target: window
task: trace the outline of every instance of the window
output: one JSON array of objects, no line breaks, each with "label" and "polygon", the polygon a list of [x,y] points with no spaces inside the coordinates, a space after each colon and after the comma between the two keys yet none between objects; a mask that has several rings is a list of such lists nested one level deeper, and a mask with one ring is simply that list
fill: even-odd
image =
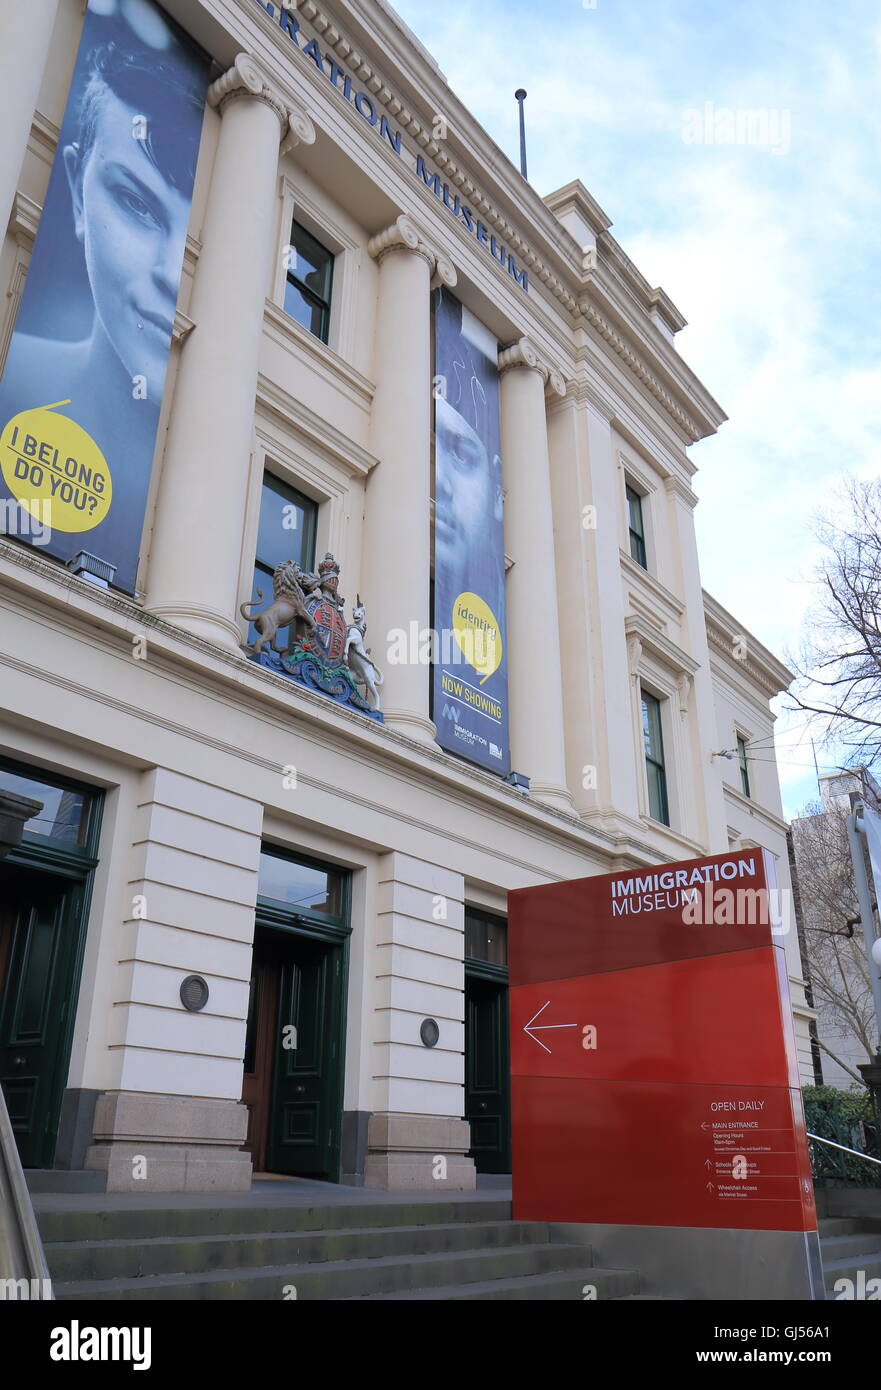
[{"label": "window", "polygon": [[338,871],[280,855],[264,849],[260,856],[258,883],[258,895],[307,914],[319,913],[337,917],[343,915],[343,888],[345,875]]},{"label": "window", "polygon": [[[258,589],[262,591],[264,603],[272,599],[273,591],[272,575],[275,568],[284,560],[293,559],[306,571],[314,569],[317,504],[267,472],[263,483],[252,592],[254,599]],[[276,640],[280,644],[287,641],[288,629],[279,630]],[[256,641],[256,631],[251,624],[249,631],[249,643]]]},{"label": "window", "polygon": [[666,825],[670,824],[661,720],[661,702],[647,691],[642,691],[642,724],[648,788],[649,812],[652,818]]},{"label": "window", "polygon": [[627,505],[630,552],[632,559],[642,567],[647,569],[647,558],[643,512],[642,497],[629,483],[626,487],[626,501]]},{"label": "window", "polygon": [[741,784],[741,789],[744,795],[749,798],[751,794],[750,790],[749,775],[747,763],[747,741],[743,736],[738,735],[736,740],[737,746],[737,755],[740,772]]},{"label": "window", "polygon": [[293,221],[288,256],[288,264],[284,303],[285,312],[322,341],[328,343],[334,255],[298,223]]},{"label": "window", "polygon": [[14,793],[43,803],[40,811],[25,823],[24,828],[26,832],[66,844],[82,846],[85,842],[89,828],[89,813],[91,798],[83,791],[17,774],[5,767],[0,767],[0,790]]},{"label": "window", "polygon": [[470,908],[465,908],[465,957],[501,967],[507,966],[507,924],[505,920],[494,915]]}]

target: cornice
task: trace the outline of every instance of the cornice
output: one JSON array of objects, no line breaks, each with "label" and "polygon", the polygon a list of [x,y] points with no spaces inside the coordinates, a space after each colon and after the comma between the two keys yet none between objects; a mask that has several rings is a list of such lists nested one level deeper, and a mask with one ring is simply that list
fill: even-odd
[{"label": "cornice", "polygon": [[378,461],[374,456],[313,411],[296,397],[261,373],[257,380],[257,404],[281,421],[285,428],[302,436],[316,452],[344,470],[351,477],[365,478]]},{"label": "cornice", "polygon": [[[475,805],[493,806],[496,813],[547,838],[565,836],[573,845],[607,856],[615,850],[614,837],[598,827],[587,826],[579,815],[529,799],[497,778],[439,748],[416,741],[384,724],[375,723],[323,696],[174,625],[145,610],[128,596],[96,587],[26,547],[0,538],[0,580],[38,597],[41,604],[69,627],[73,619],[89,626],[97,639],[121,638],[129,649],[133,629],[145,631],[155,643],[155,658],[177,674],[209,689],[215,695],[284,720],[289,727],[298,719],[309,721],[310,736],[338,748],[356,749],[387,769],[424,783],[442,794],[470,798]],[[149,710],[128,706],[130,714],[147,722],[158,722]],[[89,691],[94,700],[118,704],[107,692]],[[8,652],[0,658],[10,664],[23,664]],[[64,678],[53,673],[56,683],[65,684]]]},{"label": "cornice", "polygon": [[19,245],[29,249],[33,244],[36,234],[42,209],[39,204],[25,195],[21,191],[17,191],[13,200],[9,224],[9,228]]},{"label": "cornice", "polygon": [[30,141],[38,153],[50,163],[53,159],[60,136],[60,127],[38,110],[34,114],[30,135]]},{"label": "cornice", "polygon": [[[731,669],[747,674],[770,698],[788,689],[795,679],[795,674],[712,597],[706,591],[702,591],[708,642],[711,648],[723,655]],[[737,644],[745,644],[746,649],[744,659],[734,656],[734,649]]]},{"label": "cornice", "polygon": [[[683,320],[662,290],[653,290],[604,230],[600,238],[607,266],[585,267],[583,249],[450,89],[436,63],[382,0],[299,0],[297,19],[310,27],[343,70],[350,69],[393,124],[407,133],[418,149],[508,247],[529,273],[558,303],[572,329],[587,321],[636,375],[690,443],[713,432],[726,417],[677,354],[652,317],[656,310],[672,330]],[[248,13],[250,21],[276,44],[278,24],[252,0],[227,0]],[[639,349],[628,342],[607,311],[591,300],[610,296]],[[322,81],[309,63],[301,65],[309,87]],[[439,114],[448,124],[443,142],[432,134]],[[481,187],[467,173],[474,165],[480,168]],[[585,189],[582,200],[589,209],[599,209]],[[598,223],[606,219],[601,210],[592,214]],[[514,224],[524,223],[528,241]],[[415,107],[429,113],[421,118]],[[687,409],[690,400],[698,410]]]},{"label": "cornice", "polygon": [[686,326],[687,321],[674,303],[661,287],[652,287],[609,230],[605,228],[598,233],[598,245],[602,255],[601,259],[608,271],[612,272],[641,311],[650,316],[655,311],[672,336]]},{"label": "cornice", "polygon": [[[663,383],[648,361],[630,345],[614,323],[586,298],[580,305],[582,316],[641,382],[676,423],[692,444],[708,434],[714,432],[715,426],[708,428],[682,407]],[[580,349],[579,357],[587,355],[585,349]]]},{"label": "cornice", "polygon": [[369,408],[375,392],[375,384],[357,370],[314,335],[300,325],[278,305],[267,299],[264,308],[264,321],[277,341],[289,351],[295,346],[306,360],[310,368],[318,370],[331,377],[336,388],[342,387],[361,408]]},{"label": "cornice", "polygon": [[650,651],[675,673],[693,676],[700,668],[700,663],[692,657],[680,647],[668,639],[639,614],[631,613],[625,617],[625,634],[628,639],[633,638]]},{"label": "cornice", "polygon": [[668,621],[680,622],[685,612],[685,604],[648,571],[634,561],[628,553],[619,547],[619,561],[623,572],[628,582],[647,591],[652,597],[666,612]]},{"label": "cornice", "polygon": [[[404,129],[448,181],[501,236],[519,261],[558,303],[574,328],[587,321],[644,385],[690,443],[711,433],[727,418],[683,362],[674,367],[675,351],[653,320],[655,310],[672,333],[685,322],[663,290],[651,288],[608,231],[608,217],[577,179],[544,202],[451,90],[434,59],[383,0],[325,0],[323,7],[314,0],[288,0],[288,8],[296,11],[335,54],[340,66],[351,70],[397,125]],[[557,217],[550,203],[575,188],[581,209],[597,228],[597,263],[585,264],[584,250]],[[224,14],[238,13],[277,45],[278,22],[251,0],[224,0],[204,18],[225,27]],[[629,344],[605,308],[596,305],[587,313],[583,304],[597,292],[602,281],[607,291],[617,283],[620,315],[639,347]],[[311,120],[289,97],[267,82],[273,95],[294,113],[284,145],[310,139]],[[43,156],[51,158],[57,144],[59,129],[38,111],[30,138]],[[702,408],[694,413],[681,404],[662,378],[671,369],[681,394]],[[430,127],[439,112],[448,118],[448,138],[439,144]],[[364,50],[374,51],[395,76],[388,80]],[[186,26],[183,0],[168,0],[168,8]],[[467,166],[480,165],[482,188],[468,175]],[[305,63],[301,74],[310,86],[320,81]],[[529,241],[513,224],[526,218]],[[414,112],[417,104],[431,113],[426,121]],[[360,39],[357,44],[340,32],[343,26]],[[394,94],[391,83],[403,94],[410,91],[409,102]],[[198,24],[203,42],[208,31]],[[340,10],[338,21],[330,10]]]},{"label": "cornice", "polygon": [[612,226],[612,221],[580,180],[576,178],[560,188],[545,196],[543,202],[556,215],[571,208],[580,214],[594,235],[598,237]]},{"label": "cornice", "polygon": [[[434,60],[382,0],[346,0],[345,6],[301,0],[296,10],[359,78],[434,163],[479,212],[482,218],[498,230],[519,259],[571,313],[577,308],[575,298],[561,276],[579,272],[581,249],[511,162],[452,91]],[[332,7],[344,11],[340,23],[362,36],[378,54],[388,57],[397,69],[393,84],[401,90],[409,85],[431,111],[431,121],[426,125],[410,106],[400,100],[371,61],[345,38],[329,12]],[[522,237],[510,219],[523,203],[548,249],[561,263],[556,269]],[[462,143],[462,158],[480,163],[485,189],[496,183],[504,197],[497,203],[475,184],[453,150],[456,140]],[[433,137],[432,126],[439,113],[447,120],[448,136],[442,143]],[[500,204],[510,200],[510,213]]]},{"label": "cornice", "polygon": [[723,797],[732,805],[737,807],[738,812],[748,812],[785,837],[788,827],[787,822],[752,798],[748,798],[735,788],[722,780]]},{"label": "cornice", "polygon": [[602,261],[606,270],[612,272],[639,313],[662,325],[670,339],[687,324],[685,317],[662,288],[652,287],[609,231],[612,221],[580,180],[576,178],[543,198],[545,203],[562,221],[567,215],[574,215],[583,225],[590,239],[582,245],[582,270],[586,276],[599,269]]}]

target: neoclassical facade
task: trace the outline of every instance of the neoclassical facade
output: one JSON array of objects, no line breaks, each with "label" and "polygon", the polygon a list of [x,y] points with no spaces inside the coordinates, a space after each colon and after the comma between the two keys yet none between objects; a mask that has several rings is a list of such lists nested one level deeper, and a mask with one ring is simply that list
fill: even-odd
[{"label": "neoclassical facade", "polygon": [[[45,802],[3,870],[10,896],[0,944],[0,1070],[27,1167],[101,1171],[110,1190],[235,1190],[255,1171],[286,1172],[393,1188],[474,1185],[476,1170],[507,1172],[505,908],[509,889],[759,844],[774,854],[781,888],[788,869],[769,703],[791,674],[701,588],[689,446],[718,429],[725,415],[675,349],[683,318],[664,292],[650,286],[611,235],[609,219],[577,179],[542,200],[470,115],[430,56],[382,0],[301,0],[295,9],[255,0],[167,0],[166,10],[212,60],[178,300],[133,594],[100,583],[17,538],[0,537],[2,784]],[[426,660],[388,660],[389,634],[431,631],[435,507],[432,303],[438,286],[455,296],[498,345],[510,762],[518,777],[503,778],[439,746]],[[49,0],[0,15],[1,368],[12,338],[60,132],[83,16],[82,0]],[[266,538],[274,508],[290,519],[291,556],[311,571],[330,554],[347,604],[363,601],[372,653],[382,670],[382,721],[253,657],[250,601],[280,559]],[[803,1078],[812,1079],[806,1007],[795,928],[784,937]]]}]

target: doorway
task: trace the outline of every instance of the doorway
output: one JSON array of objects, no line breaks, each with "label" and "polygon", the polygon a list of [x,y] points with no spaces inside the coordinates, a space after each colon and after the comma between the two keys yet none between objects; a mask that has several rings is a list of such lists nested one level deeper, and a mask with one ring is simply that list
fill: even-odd
[{"label": "doorway", "polygon": [[511,1170],[510,1101],[510,1062],[506,922],[494,915],[465,908],[465,1116],[471,1127],[471,1156],[479,1173],[508,1174]]},{"label": "doorway", "polygon": [[77,1002],[100,817],[100,795],[73,783],[35,780],[36,770],[5,761],[0,762],[0,786],[42,802],[41,811],[26,823],[21,843],[0,864],[0,1081],[22,1164],[24,1168],[51,1168],[54,1162],[61,1102],[67,1078],[71,1039]]},{"label": "doorway", "polygon": [[349,901],[348,875],[322,865],[265,849],[261,861],[245,1049],[242,1099],[248,1108],[248,1132],[244,1147],[251,1157],[254,1171],[338,1181],[340,1172]]},{"label": "doorway", "polygon": [[313,940],[303,934],[258,926],[255,935],[242,1097],[249,1110],[246,1150],[251,1154],[254,1170],[334,1180],[338,1177],[340,1133],[339,1105],[341,1050],[335,1031],[341,1010],[342,946]]}]

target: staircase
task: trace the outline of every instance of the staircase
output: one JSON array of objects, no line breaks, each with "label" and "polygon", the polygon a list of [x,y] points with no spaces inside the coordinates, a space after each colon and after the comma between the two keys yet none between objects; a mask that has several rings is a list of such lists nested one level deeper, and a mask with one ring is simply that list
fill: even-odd
[{"label": "staircase", "polygon": [[595,1268],[589,1247],[552,1241],[546,1223],[512,1222],[509,1201],[491,1198],[370,1200],[365,1196],[324,1205],[247,1202],[217,1205],[103,1205],[94,1199],[60,1205],[45,1197],[38,1207],[39,1226],[57,1300],[159,1299],[310,1300],[567,1300],[628,1298],[639,1294],[639,1276],[632,1272]]},{"label": "staircase", "polygon": [[[827,1296],[831,1300],[854,1298],[881,1297],[881,1219],[869,1217],[830,1217],[821,1219],[819,1223],[822,1258]],[[835,1288],[836,1281],[849,1280],[851,1286]],[[873,1288],[867,1286],[871,1280],[878,1281]]]}]

